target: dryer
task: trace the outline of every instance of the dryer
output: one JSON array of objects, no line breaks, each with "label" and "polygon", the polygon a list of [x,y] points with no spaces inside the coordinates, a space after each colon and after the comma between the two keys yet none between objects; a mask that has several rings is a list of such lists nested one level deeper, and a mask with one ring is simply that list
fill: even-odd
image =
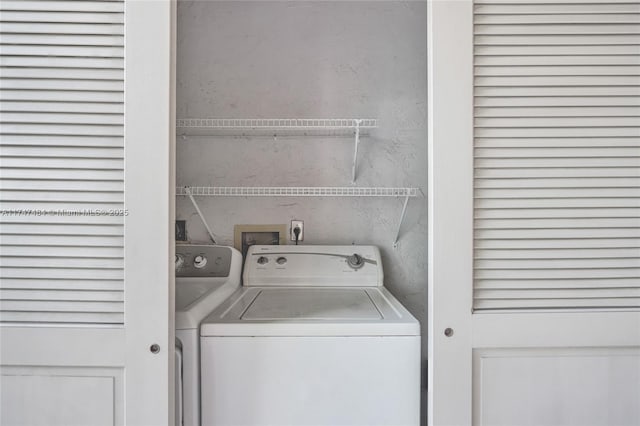
[{"label": "dryer", "polygon": [[201,320],[208,315],[222,302],[238,289],[241,281],[242,257],[239,251],[231,247],[221,246],[184,244],[176,246],[176,301],[175,305],[176,341],[176,388],[176,414],[175,425],[200,426],[200,348],[199,331]]},{"label": "dryer", "polygon": [[373,425],[414,426],[419,425],[420,375],[420,327],[417,321],[383,285],[383,271],[379,249],[372,246],[251,246],[246,257],[243,286],[203,321],[201,328],[202,390],[202,426],[240,425],[249,426],[268,425]]}]

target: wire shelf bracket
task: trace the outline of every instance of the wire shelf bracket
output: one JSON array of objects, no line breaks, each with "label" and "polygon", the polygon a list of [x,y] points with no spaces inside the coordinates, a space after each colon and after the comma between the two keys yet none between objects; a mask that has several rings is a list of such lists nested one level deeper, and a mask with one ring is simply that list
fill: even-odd
[{"label": "wire shelf bracket", "polygon": [[176,196],[204,196],[227,197],[383,197],[404,198],[398,226],[393,244],[394,249],[398,247],[400,233],[406,214],[409,199],[415,197],[422,196],[422,191],[418,188],[371,187],[228,187],[178,186],[176,190]]},{"label": "wire shelf bracket", "polygon": [[360,126],[362,122],[362,120],[354,120],[355,122],[355,131],[354,152],[352,168],[352,183],[355,184],[356,178],[357,160],[359,140],[360,140]]},{"label": "wire shelf bracket", "polygon": [[196,201],[195,200],[189,188],[185,187],[184,189],[186,194],[190,200],[202,222],[205,227],[208,234],[213,244],[217,244],[214,235],[209,226]]},{"label": "wire shelf bracket", "polygon": [[398,225],[397,231],[396,232],[396,236],[393,243],[393,248],[395,249],[398,247],[400,235],[401,228],[405,217],[408,204],[410,196],[409,198],[408,194],[405,198],[401,212],[400,219]]}]

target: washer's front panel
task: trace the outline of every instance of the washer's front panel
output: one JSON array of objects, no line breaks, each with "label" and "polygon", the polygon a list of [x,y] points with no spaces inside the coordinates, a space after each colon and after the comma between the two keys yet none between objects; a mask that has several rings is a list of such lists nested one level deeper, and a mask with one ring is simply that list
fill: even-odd
[{"label": "washer's front panel", "polygon": [[420,336],[369,337],[207,337],[202,339],[202,426],[242,425],[247,426],[298,425],[353,426],[417,426],[419,421],[420,369]]}]

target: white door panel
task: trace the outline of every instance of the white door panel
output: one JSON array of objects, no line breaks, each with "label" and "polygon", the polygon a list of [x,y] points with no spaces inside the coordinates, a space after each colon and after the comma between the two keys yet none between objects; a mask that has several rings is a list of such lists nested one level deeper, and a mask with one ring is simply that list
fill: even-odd
[{"label": "white door panel", "polygon": [[544,348],[511,350],[499,349],[486,349],[474,350],[474,390],[473,425],[531,426],[552,425],[640,425],[640,407],[637,397],[640,393],[640,353],[639,349],[617,348],[554,349]]},{"label": "white door panel", "polygon": [[640,10],[640,1],[628,0],[614,5],[598,1],[496,0],[429,1],[429,92],[430,242],[429,423],[435,425],[638,425],[640,393],[640,267],[638,174],[640,170],[640,76],[635,66],[640,58],[630,27]]},{"label": "white door panel", "polygon": [[[50,426],[109,426],[123,424],[124,394],[123,370],[119,368],[75,367],[14,367],[4,366],[2,370],[0,401],[1,406],[0,423],[9,426],[45,425]],[[23,396],[28,395],[28,400]]]},{"label": "white door panel", "polygon": [[[0,255],[0,423],[4,425],[167,425],[173,423],[173,273],[170,262],[173,249],[173,110],[172,62],[174,3],[168,0],[148,2],[114,0],[107,2],[41,0],[37,1],[9,1],[0,3],[1,74],[0,83],[0,187]],[[160,346],[157,355],[149,351],[152,344]]]}]

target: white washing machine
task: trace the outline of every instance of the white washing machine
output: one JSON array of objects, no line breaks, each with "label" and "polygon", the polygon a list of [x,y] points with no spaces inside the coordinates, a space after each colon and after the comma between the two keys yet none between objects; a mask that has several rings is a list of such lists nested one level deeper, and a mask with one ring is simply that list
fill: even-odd
[{"label": "white washing machine", "polygon": [[245,261],[243,286],[204,320],[201,326],[202,390],[202,426],[308,425],[415,426],[419,425],[420,373],[420,323],[383,287],[383,272],[379,250],[373,246],[251,246]]},{"label": "white washing machine", "polygon": [[200,350],[199,329],[201,321],[234,292],[239,288],[241,279],[242,259],[241,253],[231,247],[204,245],[176,245],[176,252],[176,380],[176,425],[193,426],[200,426]]}]

